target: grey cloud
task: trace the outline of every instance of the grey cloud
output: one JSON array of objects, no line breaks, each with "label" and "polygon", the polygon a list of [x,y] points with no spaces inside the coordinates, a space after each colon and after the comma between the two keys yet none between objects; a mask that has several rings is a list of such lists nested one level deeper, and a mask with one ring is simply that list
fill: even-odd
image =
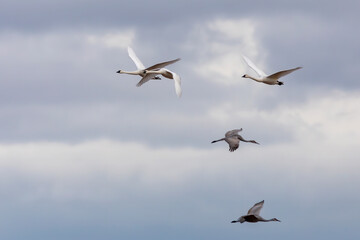
[{"label": "grey cloud", "polygon": [[[1,145],[0,191],[3,201],[0,239],[140,239],[210,239],[246,237],[274,239],[289,238],[293,239],[316,238],[323,239],[358,238],[357,222],[359,195],[354,189],[359,181],[357,160],[358,84],[354,76],[358,75],[358,35],[355,30],[358,19],[358,4],[353,2],[303,1],[244,1],[199,1],[170,3],[161,1],[144,2],[94,1],[59,2],[35,1],[29,2],[9,1],[0,8],[0,87],[0,108],[1,142],[13,144]],[[208,58],[222,57],[222,52],[209,52],[216,45],[238,46],[236,40],[227,38],[216,31],[208,31],[200,41],[194,32],[209,25],[215,19],[249,19],[256,22],[256,36],[263,51],[258,58],[268,71],[301,65],[305,68],[286,77],[284,87],[265,86],[239,77],[238,84],[229,85],[212,79],[219,76],[202,75],[194,68]],[[86,36],[98,36],[127,31],[135,31],[131,45],[145,64],[179,57],[183,60],[168,68],[182,76],[183,98],[177,99],[171,80],[153,81],[139,88],[134,87],[139,77],[115,74],[116,70],[135,68],[125,49],[89,43]],[[266,200],[264,216],[275,216],[284,221],[280,224],[230,225],[230,221],[245,212],[254,201]],[[226,144],[212,145],[210,141],[223,135],[226,130],[244,127],[243,137],[253,138],[260,142],[260,146],[242,144],[236,153],[228,153]],[[69,154],[50,148],[25,150],[36,143],[58,142],[76,149]],[[123,142],[112,151],[99,141],[84,150],[80,145],[96,139],[111,139]],[[124,149],[130,148],[128,154],[113,154]],[[129,147],[128,142],[144,144]],[[246,71],[239,66],[237,72]],[[141,157],[131,153],[146,154]]]},{"label": "grey cloud", "polygon": [[[241,16],[248,17],[254,14],[264,16],[275,16],[285,12],[291,15],[299,12],[321,16],[325,18],[340,17],[350,21],[356,19],[359,4],[352,1],[318,1],[315,3],[312,1],[295,1],[289,2],[280,0],[271,2],[267,1],[238,1],[230,0],[222,1],[220,5],[216,0],[208,1],[201,0],[195,1],[165,1],[161,0],[151,1],[115,1],[111,0],[100,3],[92,0],[84,1],[61,1],[49,2],[40,0],[30,1],[9,1],[2,5],[0,12],[1,20],[1,29],[26,29],[31,30],[67,28],[67,26],[76,26],[80,28],[91,26],[103,27],[106,26],[118,27],[131,25],[136,26],[154,27],[154,29],[160,26],[177,23],[189,23],[212,16],[227,17],[237,17]],[[342,13],[346,13],[345,17]]]},{"label": "grey cloud", "polygon": [[[307,152],[312,149],[304,141],[301,145],[305,151],[285,144],[282,149],[265,148],[262,153],[247,149],[237,158],[219,151],[206,152],[195,150],[178,149],[176,156],[172,149],[147,149],[140,145],[130,146],[122,143],[90,142],[79,145],[55,145],[38,143],[31,146],[21,145],[0,145],[9,149],[6,153],[1,151],[2,157],[12,157],[2,162],[1,175],[8,182],[0,184],[3,202],[1,209],[4,215],[9,217],[2,221],[3,230],[0,235],[5,238],[20,239],[27,235],[29,239],[45,238],[60,239],[74,239],[83,238],[98,239],[100,235],[108,239],[119,237],[134,239],[147,235],[151,239],[168,239],[169,235],[176,239],[186,237],[190,239],[207,236],[211,239],[221,238],[224,234],[230,238],[238,235],[264,237],[277,240],[278,236],[302,239],[314,233],[319,238],[336,239],[340,234],[348,240],[359,235],[354,229],[358,210],[347,206],[356,206],[360,196],[353,188],[352,182],[360,180],[356,170],[357,163],[355,155],[343,157],[342,168],[336,167],[337,159],[331,159],[332,153],[322,153],[322,159],[318,158],[323,143],[310,157]],[[229,222],[246,211],[255,201],[265,199],[265,205],[262,213],[264,217],[277,217],[282,220],[282,224],[252,224],[233,225]],[[343,217],[347,218],[348,222],[336,221]],[[264,152],[273,158],[263,158]],[[49,152],[55,155],[49,159]],[[329,234],[329,227],[335,230]],[[31,151],[33,154],[22,157]],[[355,150],[348,146],[346,150]],[[286,159],[282,150],[286,151]],[[20,226],[24,231],[18,231]]]},{"label": "grey cloud", "polygon": [[[315,61],[308,49],[299,51],[299,47],[304,40],[309,41],[313,49],[318,43],[305,33],[291,28],[291,35],[285,35],[290,25],[281,23],[281,17],[274,20],[260,18],[257,22],[259,40],[266,52],[265,61],[270,64],[269,68],[288,67],[304,63],[304,69],[286,77],[284,86],[280,88],[260,85],[247,79],[237,79],[242,85],[231,87],[214,84],[210,79],[198,75],[195,70],[200,60],[213,55],[207,53],[206,41],[195,42],[198,49],[185,48],[184,43],[195,41],[192,28],[188,29],[180,24],[161,28],[161,32],[156,34],[150,29],[135,27],[135,38],[132,44],[140,59],[147,65],[157,61],[181,57],[182,61],[168,67],[182,76],[183,96],[180,100],[176,98],[172,81],[168,80],[150,82],[140,88],[135,87],[138,77],[115,74],[119,68],[130,69],[135,68],[125,49],[107,47],[86,42],[84,36],[93,34],[100,36],[115,31],[111,29],[76,32],[72,30],[43,33],[23,33],[3,34],[2,60],[4,69],[1,73],[1,87],[8,90],[1,95],[3,132],[2,141],[60,140],[65,141],[79,141],[96,138],[110,138],[133,141],[139,141],[158,146],[171,145],[211,147],[207,144],[212,138],[221,134],[230,128],[242,127],[249,130],[261,129],[262,134],[250,134],[265,143],[284,141],[291,141],[293,133],[291,129],[268,119],[263,122],[253,119],[233,119],[231,126],[225,126],[216,121],[210,122],[203,117],[214,106],[224,103],[232,103],[234,110],[252,107],[257,110],[274,109],[285,104],[294,104],[295,106],[335,88],[354,90],[352,78],[347,78],[340,82],[335,77],[342,72],[349,76],[348,64],[342,66],[342,71],[334,74],[325,67],[332,65],[334,60],[326,55],[320,55],[321,64]],[[323,20],[316,23],[317,37],[323,41],[330,36],[335,37],[340,28],[331,29]],[[182,117],[195,120],[176,125],[164,122],[160,125],[152,115]],[[274,23],[282,34],[278,37],[266,30]],[[300,22],[304,19],[310,21],[298,28],[303,29],[315,19],[307,17],[298,17],[296,22]],[[230,45],[234,43],[218,36],[214,36],[217,42],[224,42]],[[286,44],[287,51],[283,51],[279,44]],[[323,53],[328,46],[324,44],[324,48],[318,50]],[[206,21],[196,23],[206,25]],[[349,81],[348,86],[342,83]],[[198,51],[202,54],[200,58]]]}]

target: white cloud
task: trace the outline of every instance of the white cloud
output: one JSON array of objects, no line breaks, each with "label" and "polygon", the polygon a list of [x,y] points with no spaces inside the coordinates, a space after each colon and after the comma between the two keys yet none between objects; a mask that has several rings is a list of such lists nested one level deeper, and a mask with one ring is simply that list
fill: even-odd
[{"label": "white cloud", "polygon": [[[2,178],[0,189],[4,202],[11,201],[14,205],[21,204],[31,206],[44,202],[55,204],[80,202],[84,205],[89,204],[111,206],[112,217],[120,213],[117,219],[120,226],[130,226],[138,222],[138,215],[145,217],[152,216],[152,224],[167,225],[169,216],[177,218],[171,224],[190,225],[201,221],[200,226],[212,226],[223,223],[243,212],[255,201],[265,199],[268,207],[264,212],[264,216],[274,215],[285,220],[290,228],[296,228],[297,219],[293,216],[304,217],[309,209],[318,216],[323,216],[327,219],[334,219],[339,213],[348,214],[345,204],[334,208],[333,203],[344,197],[350,204],[360,198],[359,194],[352,189],[355,183],[360,181],[357,170],[360,166],[357,157],[360,153],[358,146],[360,131],[356,128],[360,114],[358,107],[360,99],[359,93],[346,94],[339,92],[333,92],[326,96],[317,96],[304,103],[295,105],[281,105],[274,110],[253,110],[249,107],[235,112],[230,106],[215,106],[213,110],[194,118],[197,123],[220,122],[225,125],[236,125],[236,119],[248,118],[255,123],[255,133],[261,136],[263,132],[260,125],[264,122],[277,123],[286,126],[295,136],[293,141],[265,144],[257,145],[242,143],[236,152],[230,154],[226,143],[208,144],[209,148],[169,147],[154,148],[144,144],[109,140],[95,140],[74,144],[67,144],[59,142],[37,142],[0,145],[0,174]],[[156,117],[154,121],[162,120],[161,124],[174,120],[174,116],[164,114]],[[182,119],[188,127],[193,121],[191,116]],[[244,129],[243,136],[249,138],[251,129]],[[314,225],[319,219],[315,218],[304,224]],[[267,131],[275,136],[279,133],[270,127]],[[317,207],[320,202],[326,208]]]},{"label": "white cloud", "polygon": [[[137,188],[145,188],[157,191],[171,191],[172,187],[191,188],[193,182],[197,182],[202,175],[210,182],[217,178],[225,179],[219,184],[224,184],[241,179],[248,179],[246,183],[255,178],[253,171],[257,172],[260,181],[277,174],[287,179],[287,183],[282,183],[281,179],[273,180],[270,184],[280,184],[286,188],[292,185],[296,186],[298,190],[305,191],[311,181],[313,190],[320,186],[313,181],[328,179],[326,180],[336,185],[340,181],[349,182],[341,176],[346,172],[350,178],[355,177],[356,171],[360,164],[356,156],[360,154],[358,144],[360,137],[360,131],[357,127],[360,117],[360,97],[359,93],[347,94],[339,92],[334,92],[327,96],[320,96],[302,104],[291,106],[284,105],[272,111],[247,109],[235,111],[230,107],[216,107],[203,116],[203,120],[196,118],[196,122],[202,122],[206,120],[211,122],[224,121],[224,125],[235,125],[234,119],[250,118],[255,123],[256,133],[261,138],[261,122],[275,122],[288,128],[295,137],[294,141],[257,145],[242,143],[239,149],[233,153],[228,153],[226,143],[210,144],[208,149],[186,148],[151,148],[143,144],[104,140],[97,140],[85,142],[78,144],[49,143],[43,142],[23,144],[0,144],[0,163],[1,169],[7,169],[3,174],[14,173],[31,178],[36,177],[50,183],[50,188],[57,188],[58,183],[65,184],[64,193],[66,197],[82,197],[74,190],[87,189],[87,185],[94,177],[99,181],[99,176],[110,181],[110,186],[104,189],[108,190],[117,185],[125,186],[130,183]],[[173,116],[160,115],[155,121],[162,119],[164,123],[173,120]],[[265,130],[271,132],[275,137],[278,133],[271,128]],[[185,124],[191,125],[190,119],[184,118]],[[249,138],[248,131],[244,130],[243,136]],[[296,181],[297,178],[303,178],[303,184]],[[90,192],[85,191],[87,198]],[[245,183],[239,183],[243,188]],[[103,186],[98,186],[100,192]]]},{"label": "white cloud", "polygon": [[266,57],[266,52],[262,49],[260,39],[257,39],[256,32],[257,22],[249,19],[216,19],[204,24],[200,24],[195,27],[186,44],[188,48],[196,50],[198,57],[198,62],[196,65],[195,71],[202,76],[214,82],[226,85],[239,84],[239,78],[247,71],[247,67],[242,60],[241,53],[260,61],[258,61],[259,66],[262,66],[259,56]]}]

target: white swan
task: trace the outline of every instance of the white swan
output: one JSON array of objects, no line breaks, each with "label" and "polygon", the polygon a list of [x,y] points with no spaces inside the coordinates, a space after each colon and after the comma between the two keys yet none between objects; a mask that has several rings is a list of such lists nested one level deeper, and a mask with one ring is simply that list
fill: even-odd
[{"label": "white swan", "polygon": [[[178,58],[174,60],[163,62],[156,64],[150,67],[146,68],[145,67],[136,55],[132,48],[130,47],[128,47],[128,54],[135,64],[137,68],[137,70],[133,71],[118,70],[117,73],[121,74],[140,75],[141,77],[145,77],[146,75],[145,71],[148,70],[158,69],[174,63],[180,60],[180,58]],[[153,79],[159,80],[161,78],[154,76],[148,80]]]},{"label": "white swan", "polygon": [[182,92],[181,85],[181,79],[179,75],[177,74],[176,73],[164,68],[160,68],[160,69],[149,70],[145,70],[146,76],[143,77],[137,85],[138,87],[145,83],[155,76],[160,74],[164,77],[169,79],[173,79],[174,80],[175,88],[176,93],[178,97],[181,97]]},{"label": "white swan", "polygon": [[254,144],[260,144],[254,140],[246,140],[239,135],[238,132],[242,131],[242,128],[238,129],[236,129],[226,132],[225,137],[217,140],[212,141],[211,143],[219,142],[220,141],[224,141],[228,143],[229,145],[229,151],[232,152],[238,149],[240,140],[241,141],[246,142],[256,143]]},{"label": "white swan", "polygon": [[249,209],[247,215],[242,216],[238,218],[238,219],[231,222],[232,223],[240,222],[241,223],[245,222],[249,222],[253,223],[261,221],[261,222],[265,222],[276,221],[280,222],[281,221],[275,218],[269,219],[268,220],[263,218],[259,215],[264,203],[264,200],[260,202],[255,204],[253,207]]},{"label": "white swan", "polygon": [[246,56],[242,56],[245,61],[249,67],[253,69],[259,76],[259,78],[253,77],[246,74],[241,77],[245,78],[249,78],[258,82],[260,82],[271,85],[283,85],[283,82],[278,81],[278,79],[294,71],[302,68],[303,67],[299,67],[287,70],[277,72],[273,74],[269,75],[265,74],[263,71],[256,67],[254,63],[248,58]]}]

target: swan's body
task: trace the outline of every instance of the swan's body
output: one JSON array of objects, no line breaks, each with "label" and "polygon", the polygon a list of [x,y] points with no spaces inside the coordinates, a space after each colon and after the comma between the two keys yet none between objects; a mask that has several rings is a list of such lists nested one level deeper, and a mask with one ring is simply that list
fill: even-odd
[{"label": "swan's body", "polygon": [[269,219],[265,219],[260,216],[260,212],[263,206],[264,202],[264,200],[260,202],[255,204],[252,208],[249,209],[247,215],[244,215],[238,218],[238,219],[231,222],[232,223],[241,222],[239,223],[248,222],[254,223],[257,222],[265,222],[276,221],[280,222],[281,221],[275,218]]},{"label": "swan's body", "polygon": [[269,75],[265,74],[263,71],[256,67],[256,66],[251,60],[244,56],[243,57],[243,58],[249,67],[253,69],[259,76],[260,77],[253,77],[247,74],[246,74],[241,77],[245,78],[249,78],[255,81],[264,83],[270,85],[283,85],[283,82],[278,81],[278,79],[294,71],[302,68],[303,67],[299,67],[287,70],[277,72],[273,74]]},{"label": "swan's body", "polygon": [[[180,58],[173,60],[159,63],[147,68],[146,68],[136,55],[134,51],[133,51],[131,47],[128,47],[128,53],[130,58],[132,59],[135,64],[137,68],[138,69],[134,71],[130,71],[120,70],[116,73],[123,74],[138,75],[142,77],[145,77],[146,75],[145,71],[148,70],[152,70],[161,68],[174,63],[180,60]],[[152,76],[149,80],[151,79],[160,80],[160,78],[155,75],[156,76]]]},{"label": "swan's body", "polygon": [[229,145],[229,151],[232,152],[239,148],[239,142],[241,141],[245,142],[249,142],[257,144],[260,144],[255,141],[256,140],[245,140],[242,136],[237,133],[243,130],[242,129],[241,127],[240,129],[236,129],[229,131],[225,134],[225,138],[223,138],[216,140],[212,141],[211,143],[219,142],[220,141],[224,141],[228,143]]},{"label": "swan's body", "polygon": [[164,68],[158,68],[160,69],[149,70],[145,70],[146,76],[143,77],[137,85],[138,87],[145,83],[157,75],[161,75],[166,78],[174,80],[175,88],[176,93],[178,97],[181,97],[182,92],[181,85],[181,79],[179,75],[177,74],[176,73]]}]

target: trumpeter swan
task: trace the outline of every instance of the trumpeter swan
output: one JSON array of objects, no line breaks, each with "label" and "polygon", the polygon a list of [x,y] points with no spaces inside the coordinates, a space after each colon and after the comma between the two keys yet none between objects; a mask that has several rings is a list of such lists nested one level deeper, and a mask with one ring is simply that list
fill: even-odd
[{"label": "trumpeter swan", "polygon": [[238,218],[238,219],[231,222],[232,223],[241,222],[239,223],[248,222],[254,223],[259,222],[265,222],[276,221],[280,222],[281,221],[275,218],[269,219],[265,219],[260,216],[260,212],[263,206],[264,202],[264,200],[260,202],[255,204],[252,208],[249,209],[247,215],[244,215]]},{"label": "trumpeter swan", "polygon": [[[180,60],[180,58],[179,58],[169,61],[158,63],[154,65],[147,68],[146,68],[136,55],[132,48],[130,47],[128,47],[128,54],[135,64],[137,68],[137,70],[133,71],[118,70],[117,73],[122,74],[138,75],[142,77],[145,77],[146,75],[145,71],[148,70],[158,69],[174,63]],[[153,77],[148,80],[153,79],[159,80],[160,78],[156,76],[151,76]]]},{"label": "trumpeter swan", "polygon": [[266,74],[255,65],[250,59],[245,56],[243,56],[243,58],[249,67],[253,69],[259,76],[257,79],[257,77],[253,77],[247,74],[246,74],[241,77],[245,78],[249,78],[255,81],[264,83],[270,85],[283,85],[283,82],[278,81],[278,79],[294,71],[302,68],[303,67],[298,67],[291,69],[277,72],[273,74],[269,75]]},{"label": "trumpeter swan", "polygon": [[219,142],[220,141],[224,141],[228,143],[229,147],[229,151],[232,152],[238,149],[240,140],[241,141],[246,142],[256,143],[254,144],[260,144],[254,140],[245,140],[242,136],[237,133],[243,130],[242,129],[241,127],[240,129],[236,129],[226,132],[225,137],[217,140],[212,141],[211,143]]}]

